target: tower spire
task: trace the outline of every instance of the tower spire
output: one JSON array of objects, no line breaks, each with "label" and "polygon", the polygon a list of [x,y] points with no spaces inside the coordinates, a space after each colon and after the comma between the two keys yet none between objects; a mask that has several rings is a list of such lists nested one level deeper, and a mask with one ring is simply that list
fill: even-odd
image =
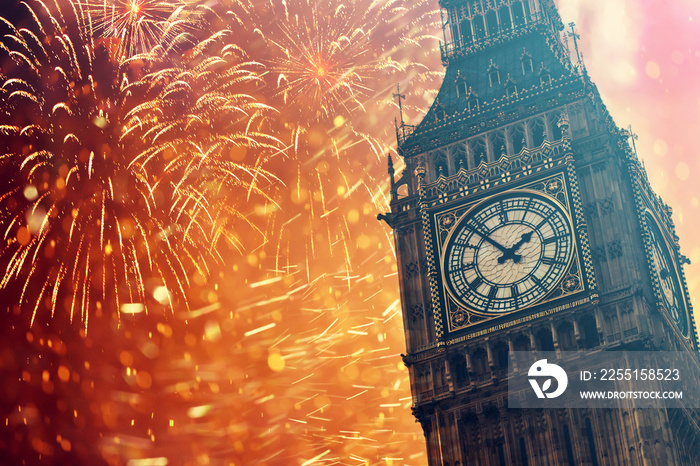
[{"label": "tower spire", "polygon": [[570,21],[569,26],[571,28],[571,32],[569,34],[573,39],[575,49],[577,58],[577,66],[581,69],[583,68],[583,64],[582,59],[578,45],[578,40],[581,37],[577,33],[575,29],[575,23]]},{"label": "tower spire", "polygon": [[402,105],[402,99],[405,99],[405,95],[401,94],[400,89],[400,83],[397,83],[396,88],[397,88],[397,92],[393,94],[393,97],[398,99],[398,106],[400,111],[400,115],[401,127],[405,126],[404,119]]},{"label": "tower spire", "polygon": [[[393,94],[392,93],[393,97],[398,99],[398,104],[400,115],[400,126],[397,122],[395,117],[395,123],[397,140],[397,144],[400,146],[407,136],[406,131],[406,127],[410,126],[411,129],[414,126],[406,125],[404,120],[403,105],[402,107],[403,100],[407,97],[403,94],[401,94],[400,87],[400,83],[397,83],[396,88],[397,92]],[[399,134],[399,129],[400,131],[401,134]]]}]

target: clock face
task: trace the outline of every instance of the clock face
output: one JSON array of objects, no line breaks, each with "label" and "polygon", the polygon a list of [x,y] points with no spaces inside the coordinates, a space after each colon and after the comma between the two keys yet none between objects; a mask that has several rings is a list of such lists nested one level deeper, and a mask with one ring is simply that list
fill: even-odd
[{"label": "clock face", "polygon": [[652,248],[653,272],[657,278],[661,288],[662,300],[669,314],[683,334],[688,337],[688,327],[680,290],[675,269],[662,234],[652,216],[647,213],[647,222],[651,238]]},{"label": "clock face", "polygon": [[569,217],[558,201],[538,193],[526,191],[517,191],[485,200],[466,213],[458,222],[448,237],[442,258],[444,281],[449,294],[463,307],[480,314],[498,315],[533,305],[544,298],[560,281],[566,273],[574,252],[573,228]]}]

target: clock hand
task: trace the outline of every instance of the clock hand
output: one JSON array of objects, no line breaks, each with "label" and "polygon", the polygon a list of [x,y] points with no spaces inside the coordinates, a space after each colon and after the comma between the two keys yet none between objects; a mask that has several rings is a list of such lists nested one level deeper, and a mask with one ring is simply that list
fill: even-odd
[{"label": "clock hand", "polygon": [[475,228],[471,230],[482,238],[487,242],[494,246],[498,249],[505,254],[509,253],[508,252],[508,249],[497,242],[491,238],[486,234],[482,233],[479,229]]},{"label": "clock hand", "polygon": [[[482,238],[494,246],[498,249],[505,254],[509,254],[508,253],[509,250],[488,236],[482,236]],[[481,235],[478,231],[477,233],[479,233],[481,237]]]},{"label": "clock hand", "polygon": [[498,258],[498,263],[503,264],[508,259],[512,259],[515,264],[519,263],[522,256],[515,253],[523,244],[530,241],[532,237],[532,231],[531,231],[522,235],[520,240],[513,246],[505,251],[503,255]]}]

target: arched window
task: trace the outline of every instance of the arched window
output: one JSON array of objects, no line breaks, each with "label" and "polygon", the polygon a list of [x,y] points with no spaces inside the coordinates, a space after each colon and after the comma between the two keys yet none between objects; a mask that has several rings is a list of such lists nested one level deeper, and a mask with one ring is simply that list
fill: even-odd
[{"label": "arched window", "polygon": [[513,154],[519,154],[526,145],[526,135],[522,124],[517,124],[512,126],[508,128],[508,133],[513,149]]},{"label": "arched window", "polygon": [[539,147],[544,141],[546,137],[546,128],[543,120],[540,117],[530,120],[529,125],[528,125],[533,148]]},{"label": "arched window", "polygon": [[473,41],[473,37],[471,23],[468,19],[460,23],[459,29],[461,36],[461,43],[467,45],[471,44]]},{"label": "arched window", "polygon": [[501,31],[506,32],[512,29],[512,23],[510,15],[510,10],[507,5],[500,8],[498,13],[500,22]]},{"label": "arched window", "polygon": [[536,334],[536,339],[539,351],[553,351],[555,350],[552,336],[550,328],[541,328]]},{"label": "arched window", "polygon": [[468,98],[467,101],[467,107],[469,112],[471,113],[475,113],[479,111],[480,109],[480,103],[478,98],[475,94],[471,93]]},{"label": "arched window", "polygon": [[512,79],[508,79],[506,83],[506,96],[509,98],[517,98],[518,94],[518,92],[516,84]]},{"label": "arched window", "polygon": [[488,369],[487,356],[486,351],[482,348],[477,348],[471,356],[472,364],[472,369],[475,376],[477,380],[483,380],[487,377]]},{"label": "arched window", "polygon": [[509,353],[507,344],[502,341],[497,343],[494,347],[494,352],[496,360],[496,366],[499,370],[506,371],[508,368],[508,353]]},{"label": "arched window", "polygon": [[454,382],[459,386],[464,385],[466,381],[467,383],[468,377],[465,354],[458,354],[453,357],[452,362],[452,369],[454,372]]},{"label": "arched window", "polygon": [[485,38],[486,30],[483,16],[477,14],[472,20],[473,35],[475,40],[479,40]]},{"label": "arched window", "polygon": [[499,31],[498,18],[496,10],[490,10],[486,15],[486,19],[488,30],[488,35],[493,36],[497,35]]},{"label": "arched window", "polygon": [[547,86],[551,84],[551,76],[549,71],[545,68],[544,68],[539,72],[540,82],[541,86]]},{"label": "arched window", "polygon": [[591,458],[591,462],[593,466],[598,466],[598,462],[594,434],[592,428],[591,421],[587,417],[585,422],[590,452]]},{"label": "arched window", "polygon": [[434,179],[437,179],[440,175],[448,176],[448,167],[447,160],[443,152],[439,151],[439,152],[435,153],[433,157],[434,175]]},{"label": "arched window", "polygon": [[450,151],[450,157],[453,162],[454,166],[454,171],[457,172],[461,169],[468,169],[467,154],[466,149],[466,145],[462,142],[451,146]]},{"label": "arched window", "polygon": [[466,97],[468,93],[468,90],[467,83],[463,81],[462,82],[458,82],[456,85],[457,95],[458,98]]},{"label": "arched window", "polygon": [[564,424],[563,428],[565,440],[565,444],[567,459],[569,466],[575,466],[573,451],[572,443],[568,426]]},{"label": "arched window", "polygon": [[632,309],[626,309],[621,312],[621,319],[622,319],[621,323],[623,330],[627,330],[632,328],[633,327],[632,320],[632,313],[633,313]]},{"label": "arched window", "polygon": [[594,316],[590,315],[584,315],[579,321],[579,327],[583,334],[583,344],[586,349],[594,348],[600,344],[598,332],[596,322]]},{"label": "arched window", "polygon": [[569,350],[574,349],[576,345],[574,332],[572,324],[569,322],[564,322],[557,327],[557,334],[560,347],[563,350]]},{"label": "arched window", "polygon": [[430,369],[428,365],[424,365],[415,369],[417,375],[416,380],[416,391],[417,401],[420,402],[429,398],[432,396],[431,389],[432,389],[432,385],[430,381],[431,376]]},{"label": "arched window", "polygon": [[533,72],[534,71],[533,66],[532,58],[528,55],[524,55],[522,59],[521,60],[521,67],[523,75],[526,75]]},{"label": "arched window", "polygon": [[500,84],[500,74],[499,70],[495,66],[491,66],[489,69],[488,73],[490,86],[492,87],[498,84]]},{"label": "arched window", "polygon": [[519,442],[520,451],[521,457],[521,462],[523,466],[528,466],[528,457],[526,445],[524,437],[520,437]]},{"label": "arched window", "polygon": [[497,447],[498,451],[499,465],[502,466],[506,466],[506,461],[504,448],[503,443],[499,442]]},{"label": "arched window", "polygon": [[523,5],[525,21],[527,23],[533,20],[530,8],[529,1],[527,0],[523,0]]},{"label": "arched window", "polygon": [[489,139],[491,151],[493,155],[493,160],[499,160],[501,156],[507,155],[507,152],[505,132],[501,130],[498,130],[493,132],[489,135]]},{"label": "arched window", "polygon": [[479,137],[474,139],[470,141],[469,146],[469,150],[473,158],[473,165],[474,167],[478,166],[481,162],[487,162],[487,157],[486,144],[483,137]]},{"label": "arched window", "polygon": [[460,41],[459,30],[459,25],[453,23],[450,28],[451,33],[452,37],[452,41],[454,44],[458,44],[462,41]]},{"label": "arched window", "polygon": [[515,1],[511,6],[511,10],[513,21],[514,26],[521,26],[525,24],[525,20],[523,6],[520,1]]},{"label": "arched window", "polygon": [[556,141],[562,139],[563,135],[559,123],[561,118],[561,114],[557,112],[551,113],[548,117],[549,126],[552,133],[552,139]]},{"label": "arched window", "polygon": [[524,335],[519,335],[514,341],[514,350],[517,351],[529,351],[530,349],[530,341],[528,337]]}]

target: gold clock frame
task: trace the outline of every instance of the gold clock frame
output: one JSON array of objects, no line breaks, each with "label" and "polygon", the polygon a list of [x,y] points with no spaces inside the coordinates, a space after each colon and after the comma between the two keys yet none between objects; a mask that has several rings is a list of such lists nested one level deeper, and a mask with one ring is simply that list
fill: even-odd
[{"label": "gold clock frame", "polygon": [[[542,178],[478,197],[466,205],[462,203],[435,213],[432,217],[432,230],[435,240],[438,263],[439,288],[444,314],[444,328],[448,335],[488,321],[511,318],[516,314],[521,314],[581,293],[587,291],[585,274],[583,270],[585,259],[581,254],[581,244],[579,236],[579,224],[576,220],[576,209],[574,198],[576,194],[570,191],[571,186],[564,170],[542,177]],[[547,198],[561,209],[569,223],[573,238],[572,251],[562,277],[555,285],[538,300],[520,308],[501,313],[486,313],[465,307],[453,297],[446,282],[444,260],[446,246],[460,221],[476,208],[491,199],[502,196],[509,193],[535,194]]]}]

